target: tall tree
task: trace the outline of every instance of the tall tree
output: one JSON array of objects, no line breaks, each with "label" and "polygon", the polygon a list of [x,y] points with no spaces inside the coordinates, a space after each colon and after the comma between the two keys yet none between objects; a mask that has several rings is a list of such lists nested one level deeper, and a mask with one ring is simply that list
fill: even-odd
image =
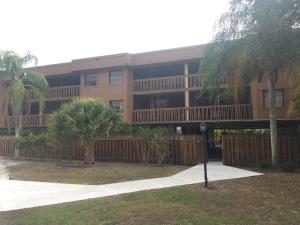
[{"label": "tall tree", "polygon": [[[292,104],[290,106],[289,110],[291,111],[295,111],[300,112],[300,75],[297,75],[299,76],[294,79],[293,80],[293,81],[296,87],[294,93],[293,99],[292,100]],[[300,74],[300,71],[297,73],[294,74]],[[298,69],[300,70],[300,68]]]},{"label": "tall tree", "polygon": [[121,114],[114,109],[107,107],[102,101],[89,98],[85,99],[76,99],[69,103],[62,105],[61,108],[52,115],[49,121],[49,134],[50,140],[59,144],[65,144],[74,142],[78,142],[80,146],[84,149],[84,160],[85,164],[93,164],[95,159],[94,154],[94,145],[98,136],[108,136],[116,131],[116,130],[120,125],[122,121]]},{"label": "tall tree", "polygon": [[277,142],[277,120],[275,100],[275,87],[278,75],[282,74],[294,76],[299,76],[300,52],[300,4],[299,0],[231,0],[228,11],[221,16],[216,25],[216,33],[212,42],[206,50],[205,57],[202,59],[200,72],[203,73],[204,80],[207,85],[216,84],[220,76],[226,74],[232,87],[236,90],[248,84],[254,80],[267,80],[269,97],[269,110],[270,130],[272,154],[272,166],[278,165]]},{"label": "tall tree", "polygon": [[[2,107],[4,114],[6,118],[8,128],[10,128],[8,117],[9,106],[11,106],[12,112],[16,118],[15,127],[15,134],[17,139],[20,135],[21,130],[22,132],[22,116],[27,107],[23,107],[30,101],[28,101],[29,91],[33,91],[34,95],[38,97],[40,107],[40,115],[43,109],[44,97],[47,91],[48,87],[47,81],[43,75],[26,68],[31,62],[37,64],[37,58],[29,52],[28,52],[22,57],[12,51],[6,51],[0,53],[0,83],[5,87],[4,102]],[[19,150],[16,146],[15,153],[15,157],[19,157]]]}]

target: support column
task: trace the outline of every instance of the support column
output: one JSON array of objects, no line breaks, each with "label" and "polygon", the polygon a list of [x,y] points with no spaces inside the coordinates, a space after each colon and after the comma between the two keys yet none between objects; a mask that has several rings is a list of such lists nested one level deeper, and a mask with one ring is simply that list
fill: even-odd
[{"label": "support column", "polygon": [[189,109],[190,105],[189,94],[189,87],[188,70],[188,63],[185,63],[184,66],[184,78],[185,94],[184,92],[185,96],[185,100],[186,116],[186,121],[189,121]]},{"label": "support column", "polygon": [[80,84],[79,95],[79,99],[81,99],[84,94],[83,95],[83,91],[85,87],[85,73],[82,72],[80,75]]}]

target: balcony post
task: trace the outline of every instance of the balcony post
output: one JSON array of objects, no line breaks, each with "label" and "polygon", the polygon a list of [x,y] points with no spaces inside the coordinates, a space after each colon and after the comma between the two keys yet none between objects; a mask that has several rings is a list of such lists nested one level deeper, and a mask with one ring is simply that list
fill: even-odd
[{"label": "balcony post", "polygon": [[186,111],[185,109],[186,113],[186,121],[189,121],[189,109],[190,105],[189,94],[189,86],[188,67],[188,63],[185,63],[184,66],[184,78],[185,94],[184,92],[185,96],[185,105]]}]

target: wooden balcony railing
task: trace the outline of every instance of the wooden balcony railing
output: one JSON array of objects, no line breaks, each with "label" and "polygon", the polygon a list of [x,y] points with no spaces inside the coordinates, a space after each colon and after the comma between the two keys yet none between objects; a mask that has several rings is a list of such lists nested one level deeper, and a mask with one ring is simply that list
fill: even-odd
[{"label": "wooden balcony railing", "polygon": [[[193,75],[189,75],[188,78],[189,85],[189,89],[198,89],[203,87],[203,82],[201,78],[202,77],[198,75],[200,74],[195,74]],[[211,86],[219,86],[220,88],[224,88],[228,87],[229,82],[225,74],[219,77],[217,84]]]},{"label": "wooden balcony railing", "polygon": [[[172,76],[168,77],[156,78],[134,80],[133,83],[133,92],[136,93],[144,93],[161,92],[184,90],[185,86],[185,77],[183,76]],[[198,89],[202,87],[203,87],[203,85],[201,77],[197,74],[192,74],[194,75],[188,75],[188,88],[191,89]],[[218,82],[219,87],[224,88],[228,87],[228,80],[226,76],[227,75],[221,75]]]},{"label": "wooden balcony railing", "polygon": [[189,88],[193,89],[200,88],[202,86],[202,82],[200,76],[197,74],[193,74],[195,75],[190,75],[188,76]]},{"label": "wooden balcony railing", "polygon": [[177,122],[182,122],[186,121],[186,108],[182,107],[178,108],[164,108],[148,109],[134,110],[133,113],[133,122],[136,123],[151,123],[162,122],[166,123]]},{"label": "wooden balcony railing", "polygon": [[169,77],[155,78],[146,79],[142,79],[134,80],[133,83],[133,89],[134,93],[138,93],[145,92],[149,93],[150,92],[156,92],[180,89],[184,89],[184,76],[173,76]]},{"label": "wooden balcony railing", "polygon": [[241,120],[247,120],[252,119],[252,109],[251,104],[239,104],[235,105],[227,105],[196,107],[191,107],[187,110],[189,110],[189,120],[192,121],[220,121]]},{"label": "wooden balcony railing", "polygon": [[157,108],[149,109],[133,110],[133,123],[178,123],[187,122],[210,121],[226,121],[243,120],[247,120],[252,119],[252,108],[250,104],[239,104],[237,105],[231,105],[209,106],[203,106],[193,107],[185,108],[187,107],[171,108]]},{"label": "wooden balcony railing", "polygon": [[[80,86],[64,86],[60,87],[54,87],[48,88],[48,91],[45,98],[47,99],[45,100],[61,100],[73,98],[81,96],[80,95]],[[29,96],[30,100],[37,100],[37,98],[33,92],[31,91],[29,91]]]},{"label": "wooden balcony railing", "polygon": [[[33,127],[43,127],[47,126],[49,117],[50,117],[50,114],[44,114],[42,115],[24,115],[22,118],[22,123],[24,128]],[[11,127],[15,127],[16,123],[17,120],[15,116],[10,116],[8,117],[9,121],[9,126]]]}]

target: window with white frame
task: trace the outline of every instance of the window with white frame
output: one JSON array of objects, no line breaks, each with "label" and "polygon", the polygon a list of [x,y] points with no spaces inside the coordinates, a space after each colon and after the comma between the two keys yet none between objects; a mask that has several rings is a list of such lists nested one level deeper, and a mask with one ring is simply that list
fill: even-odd
[{"label": "window with white frame", "polygon": [[109,81],[110,85],[122,84],[123,80],[123,75],[124,71],[122,70],[119,70],[115,71],[110,71],[109,76]]},{"label": "window with white frame", "polygon": [[111,107],[121,112],[123,112],[123,104],[122,100],[111,100],[109,103],[110,107]]},{"label": "window with white frame", "polygon": [[[275,90],[275,104],[276,108],[283,107],[284,105],[284,93],[283,89],[279,89]],[[264,108],[269,108],[269,92],[268,90],[264,90],[263,93],[263,104]]]}]

